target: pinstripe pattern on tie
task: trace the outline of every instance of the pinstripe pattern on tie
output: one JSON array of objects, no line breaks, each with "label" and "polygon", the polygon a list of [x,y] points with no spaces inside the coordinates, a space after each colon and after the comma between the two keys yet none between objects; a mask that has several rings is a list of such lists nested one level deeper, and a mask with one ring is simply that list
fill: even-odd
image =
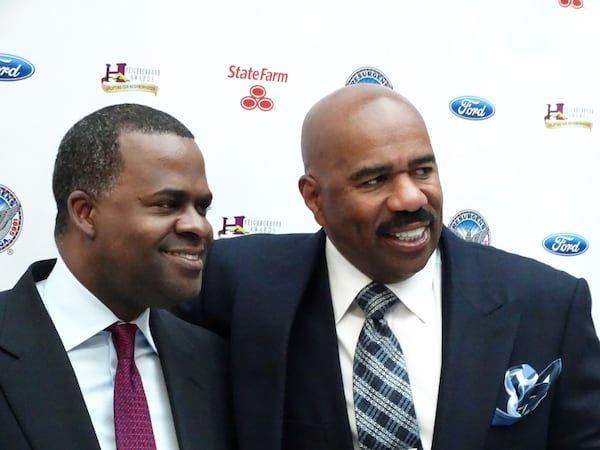
[{"label": "pinstripe pattern on tie", "polygon": [[356,297],[356,301],[366,315],[357,345],[354,360],[353,390],[355,411],[359,443],[362,450],[383,450],[410,449],[420,446],[419,429],[403,353],[399,343],[384,319],[384,313],[400,300],[386,286],[373,282],[362,289]]}]

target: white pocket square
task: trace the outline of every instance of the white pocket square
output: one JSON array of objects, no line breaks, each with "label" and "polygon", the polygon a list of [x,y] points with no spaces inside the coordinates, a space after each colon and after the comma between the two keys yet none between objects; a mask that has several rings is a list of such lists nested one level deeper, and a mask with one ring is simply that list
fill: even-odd
[{"label": "white pocket square", "polygon": [[509,368],[505,374],[504,382],[505,390],[508,396],[506,407],[506,411],[497,408],[491,425],[498,426],[510,426],[535,409],[546,396],[551,384],[558,376],[562,369],[562,360],[559,358],[552,362],[538,374],[532,367],[527,364],[523,364]]}]

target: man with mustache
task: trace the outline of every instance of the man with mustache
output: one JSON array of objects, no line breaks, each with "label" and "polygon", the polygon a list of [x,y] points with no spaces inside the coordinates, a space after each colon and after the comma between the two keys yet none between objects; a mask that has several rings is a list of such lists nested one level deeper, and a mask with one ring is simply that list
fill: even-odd
[{"label": "man with mustache", "polygon": [[436,160],[424,121],[412,103],[387,87],[359,84],[341,88],[315,103],[304,120],[301,146],[305,172],[299,179],[299,191],[321,229],[316,234],[252,235],[217,242],[208,256],[202,297],[179,313],[220,332],[231,340],[235,416],[240,448],[247,450],[343,450],[362,449],[485,450],[600,449],[600,345],[590,316],[591,300],[587,282],[527,258],[460,239],[442,224],[442,193]]}]

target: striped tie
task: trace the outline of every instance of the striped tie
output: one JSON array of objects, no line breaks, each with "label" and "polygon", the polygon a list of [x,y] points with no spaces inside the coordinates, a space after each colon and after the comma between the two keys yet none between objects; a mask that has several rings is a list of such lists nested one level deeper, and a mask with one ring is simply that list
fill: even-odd
[{"label": "striped tie", "polygon": [[373,282],[362,289],[356,297],[356,301],[363,311],[366,317],[357,345],[354,360],[353,391],[358,437],[361,450],[385,450],[408,449],[420,447],[419,430],[404,357],[399,343],[383,318],[385,311],[392,307],[399,300],[386,286]]}]

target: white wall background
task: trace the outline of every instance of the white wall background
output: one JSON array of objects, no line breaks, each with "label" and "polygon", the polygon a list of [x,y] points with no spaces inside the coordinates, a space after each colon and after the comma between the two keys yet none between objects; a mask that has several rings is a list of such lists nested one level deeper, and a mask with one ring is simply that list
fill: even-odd
[{"label": "white wall background", "polygon": [[[460,210],[473,209],[482,214],[491,229],[491,245],[532,257],[587,279],[593,289],[595,322],[600,321],[600,282],[599,263],[600,217],[594,200],[600,187],[598,121],[600,66],[596,49],[600,38],[600,5],[594,0],[575,1],[563,7],[560,0],[499,1],[461,0],[302,1],[237,0],[211,3],[179,0],[131,0],[105,3],[77,0],[0,0],[0,53],[22,56],[35,66],[35,74],[22,81],[0,81],[0,184],[15,193],[22,205],[22,232],[10,247],[0,253],[0,290],[9,288],[33,260],[56,256],[52,232],[55,210],[51,189],[52,164],[60,138],[77,119],[104,105],[133,101],[163,109],[181,119],[195,134],[206,158],[209,182],[216,198],[210,216],[216,232],[222,227],[223,217],[246,216],[245,225],[250,231],[299,232],[318,229],[296,190],[296,181],[302,170],[299,152],[299,129],[306,110],[321,96],[343,85],[354,70],[369,65],[385,73],[396,90],[411,98],[426,118],[439,162],[444,187],[446,224]],[[157,95],[140,91],[103,92],[100,81],[109,63],[114,69],[118,63],[161,71],[153,81],[160,87]],[[546,128],[543,121],[549,103],[589,108],[593,129],[580,127]],[[482,97],[492,102],[497,112],[488,120],[469,122],[450,113],[450,100],[469,95]],[[584,236],[590,248],[583,254],[565,257],[549,253],[541,246],[544,237],[560,231]],[[239,103],[254,84],[261,84],[276,106],[270,111],[244,110]],[[229,78],[231,65],[287,73],[287,82]]]}]

